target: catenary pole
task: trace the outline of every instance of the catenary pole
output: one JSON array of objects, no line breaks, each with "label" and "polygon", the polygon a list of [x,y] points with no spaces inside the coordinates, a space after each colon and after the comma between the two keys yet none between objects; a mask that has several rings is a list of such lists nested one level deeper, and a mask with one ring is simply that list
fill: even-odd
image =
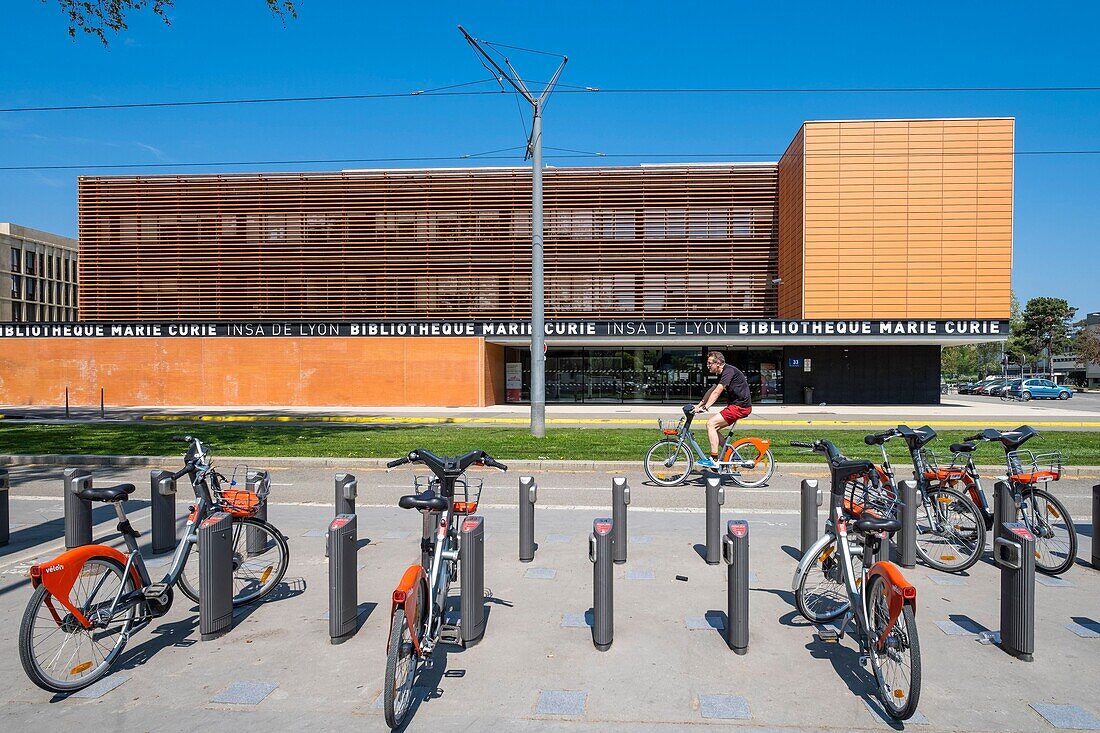
[{"label": "catenary pole", "polygon": [[544,302],[543,207],[542,119],[545,106],[568,60],[566,56],[560,56],[561,62],[540,95],[535,97],[508,60],[504,59],[507,71],[459,24],[460,32],[501,84],[505,81],[521,95],[532,107],[532,127],[526,154],[532,161],[532,262],[531,285],[531,368],[530,391],[531,414],[530,423],[532,435],[540,438],[545,436],[545,307]]}]

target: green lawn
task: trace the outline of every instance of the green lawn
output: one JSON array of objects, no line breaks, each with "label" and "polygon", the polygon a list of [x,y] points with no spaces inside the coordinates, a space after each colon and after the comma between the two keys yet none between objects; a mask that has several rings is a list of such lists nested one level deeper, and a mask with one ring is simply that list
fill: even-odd
[{"label": "green lawn", "polygon": [[[640,460],[660,434],[654,429],[599,429],[571,428],[550,430],[544,440],[535,440],[526,429],[514,428],[327,426],[213,424],[187,425],[104,424],[100,423],[53,425],[0,423],[0,454],[174,455],[183,447],[170,441],[171,436],[190,431],[211,445],[218,456],[343,457],[396,457],[420,446],[441,454],[456,454],[480,447],[499,459]],[[815,462],[824,459],[787,446],[789,441],[827,437],[852,457],[876,458],[878,451],[862,442],[867,430],[839,430],[769,429],[755,434],[771,439],[774,456],[781,461]],[[1100,465],[1100,432],[1048,431],[1027,444],[1035,452],[1061,450],[1068,465]],[[931,446],[943,456],[948,445],[973,431],[953,430],[943,432]],[[995,464],[1004,459],[998,446],[983,446],[977,454],[979,464]],[[908,457],[900,440],[890,442],[891,455],[905,461]],[[696,437],[705,444],[705,433],[697,430]]]}]

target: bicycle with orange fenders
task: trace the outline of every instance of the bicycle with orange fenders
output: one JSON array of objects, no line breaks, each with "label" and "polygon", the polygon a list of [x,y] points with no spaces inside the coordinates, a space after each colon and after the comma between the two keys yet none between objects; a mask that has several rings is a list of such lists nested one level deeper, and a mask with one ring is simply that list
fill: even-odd
[{"label": "bicycle with orange fenders", "polygon": [[[457,579],[460,558],[459,529],[462,517],[476,512],[481,490],[472,493],[464,475],[469,466],[480,465],[507,471],[507,467],[479,449],[457,457],[440,457],[423,448],[387,464],[389,470],[408,463],[421,463],[435,475],[424,492],[400,497],[399,506],[405,509],[416,509],[436,518],[434,532],[422,538],[421,552],[430,562],[410,565],[392,595],[390,631],[388,640],[383,703],[386,722],[393,729],[404,724],[412,703],[412,691],[418,667],[431,668],[433,650],[439,642],[461,643],[458,625],[445,623],[449,584]],[[460,487],[464,495],[456,499],[456,490]]]},{"label": "bicycle with orange fenders", "polygon": [[[684,415],[674,427],[658,420],[663,436],[647,450],[644,461],[645,473],[649,479],[660,486],[671,487],[685,483],[691,474],[695,458],[704,459],[708,457],[696,440],[691,430],[691,426],[694,416],[693,405],[686,405],[682,408]],[[718,464],[718,475],[743,488],[756,488],[767,484],[775,470],[775,462],[771,452],[769,440],[752,436],[744,436],[735,440],[730,428],[720,450]]]},{"label": "bicycle with orange fenders", "polygon": [[[126,553],[107,545],[86,545],[69,550],[50,561],[30,566],[30,578],[34,592],[26,608],[19,630],[19,654],[24,671],[35,685],[54,693],[71,693],[84,688],[106,675],[135,630],[166,614],[173,604],[173,588],[181,584],[189,553],[197,546],[199,526],[213,513],[226,508],[216,500],[218,480],[205,447],[197,439],[186,437],[189,446],[184,467],[172,478],[190,477],[196,498],[183,536],[177,546],[168,571],[159,582],[152,581],[136,541],[141,534],[131,526],[122,504],[135,490],[133,483],[107,487],[86,487],[77,494],[84,500],[113,504],[119,521],[117,528],[126,546]],[[261,580],[254,574],[250,580],[248,597],[254,600],[262,597],[281,581],[287,555],[284,537],[264,522],[269,529],[261,552],[234,557],[234,569],[249,562],[259,562],[268,567]],[[278,569],[264,558],[272,547],[280,547],[284,563]],[[246,524],[234,522],[235,533]]]},{"label": "bicycle with orange fenders", "polygon": [[807,448],[827,456],[831,473],[830,513],[823,536],[804,553],[792,582],[799,611],[812,622],[821,624],[842,617],[838,626],[818,633],[823,640],[839,642],[851,625],[860,647],[860,662],[871,666],[878,696],[886,712],[896,720],[906,720],[916,712],[921,688],[921,663],[919,642],[915,620],[916,588],[907,581],[898,566],[886,560],[869,563],[889,537],[901,528],[897,495],[871,461],[845,458],[831,441],[817,440],[812,443],[792,442],[791,446]]}]

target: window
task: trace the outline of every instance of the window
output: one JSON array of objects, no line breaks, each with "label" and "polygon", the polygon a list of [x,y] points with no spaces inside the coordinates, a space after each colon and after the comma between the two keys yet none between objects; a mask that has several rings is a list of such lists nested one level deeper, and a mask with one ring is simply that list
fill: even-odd
[{"label": "window", "polygon": [[20,249],[12,247],[11,250],[11,272],[19,272],[21,266],[22,252]]},{"label": "window", "polygon": [[25,298],[28,300],[35,300],[35,279],[29,277],[26,281],[26,293]]},{"label": "window", "polygon": [[44,253],[39,253],[38,258],[38,267],[39,273],[45,276],[45,257]]},{"label": "window", "polygon": [[21,277],[18,275],[12,275],[12,297],[17,298],[21,297],[21,287],[22,289]]},{"label": "window", "polygon": [[12,303],[12,322],[18,323],[22,321],[22,303]]},{"label": "window", "polygon": [[25,253],[25,270],[26,274],[31,275],[35,274],[35,260],[33,252],[29,251]]}]

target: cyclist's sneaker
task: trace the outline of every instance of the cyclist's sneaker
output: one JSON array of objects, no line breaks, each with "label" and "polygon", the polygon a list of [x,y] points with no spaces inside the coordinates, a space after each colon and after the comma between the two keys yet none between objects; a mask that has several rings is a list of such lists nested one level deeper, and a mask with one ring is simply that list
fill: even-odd
[{"label": "cyclist's sneaker", "polygon": [[704,458],[699,460],[698,460],[696,465],[700,468],[713,470],[717,470],[718,466],[715,460],[711,458]]}]

